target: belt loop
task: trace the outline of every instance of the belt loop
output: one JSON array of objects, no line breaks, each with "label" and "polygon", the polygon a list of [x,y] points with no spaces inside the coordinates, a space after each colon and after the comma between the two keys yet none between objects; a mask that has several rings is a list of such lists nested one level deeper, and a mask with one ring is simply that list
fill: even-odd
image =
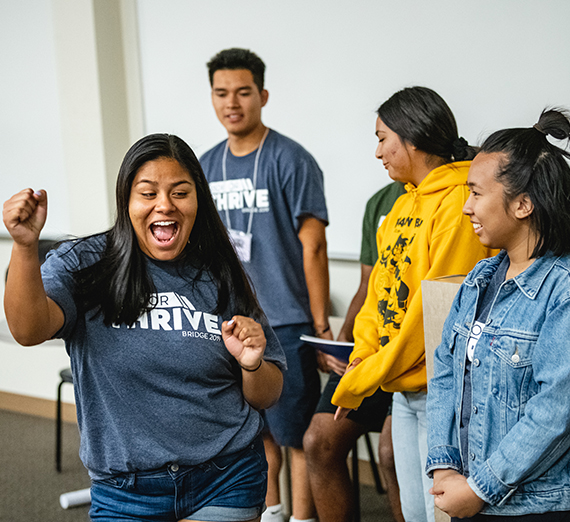
[{"label": "belt loop", "polygon": [[126,482],[126,487],[130,489],[134,489],[136,484],[136,472],[132,472],[125,475],[127,479]]}]

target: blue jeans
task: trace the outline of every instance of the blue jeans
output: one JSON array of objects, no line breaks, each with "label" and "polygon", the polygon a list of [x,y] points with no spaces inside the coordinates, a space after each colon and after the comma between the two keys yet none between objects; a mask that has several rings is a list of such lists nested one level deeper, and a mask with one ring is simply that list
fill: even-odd
[{"label": "blue jeans", "polygon": [[545,513],[514,516],[504,516],[486,515],[478,514],[473,517],[465,518],[459,519],[461,518],[452,517],[450,522],[566,522],[570,521],[570,511],[565,511],[561,512],[551,512]]},{"label": "blue jeans", "polygon": [[241,452],[215,458],[197,466],[183,466],[174,463],[158,470],[120,474],[109,479],[92,481],[90,515],[92,520],[99,522],[126,521],[172,522],[184,519],[219,522],[234,522],[251,520],[260,516],[265,506],[267,475],[267,466],[262,439],[258,438]]},{"label": "blue jeans", "polygon": [[427,459],[426,392],[403,392],[393,394],[392,423],[392,436],[396,471],[400,494],[402,512],[406,522],[434,522],[434,500],[429,490],[432,486],[432,480],[428,478],[424,471]]}]

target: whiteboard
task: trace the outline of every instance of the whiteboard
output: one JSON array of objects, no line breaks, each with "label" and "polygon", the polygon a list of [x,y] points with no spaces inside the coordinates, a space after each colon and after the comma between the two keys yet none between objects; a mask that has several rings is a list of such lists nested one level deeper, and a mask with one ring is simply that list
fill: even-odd
[{"label": "whiteboard", "polygon": [[390,180],[375,156],[375,109],[394,92],[406,86],[425,85],[439,92],[454,111],[461,135],[475,145],[496,128],[533,125],[546,105],[570,106],[570,30],[570,2],[566,0],[482,0],[474,1],[452,0],[290,0],[278,2],[267,0],[218,0],[211,2],[192,0],[138,0],[143,95],[146,132],[166,132],[180,135],[199,155],[227,136],[211,106],[206,63],[216,52],[229,47],[245,47],[257,53],[266,63],[266,87],[271,95],[262,115],[265,124],[301,143],[316,159],[323,170],[330,222],[327,232],[329,257],[356,259],[360,250],[361,224],[366,200]]}]

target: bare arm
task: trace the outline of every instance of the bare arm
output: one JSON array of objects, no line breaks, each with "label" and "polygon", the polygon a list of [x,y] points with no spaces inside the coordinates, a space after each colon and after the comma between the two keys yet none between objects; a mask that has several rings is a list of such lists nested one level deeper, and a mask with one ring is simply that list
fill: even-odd
[{"label": "bare arm", "polygon": [[269,407],[277,401],[281,393],[283,381],[282,373],[276,365],[262,359],[265,351],[266,341],[261,325],[250,318],[241,316],[234,316],[231,321],[222,323],[222,336],[227,349],[235,357],[242,369],[242,389],[244,397],[251,406],[257,409],[264,409]]},{"label": "bare arm", "polygon": [[43,191],[35,193],[30,189],[25,189],[5,202],[3,210],[4,223],[14,241],[5,292],[4,303],[6,318],[10,329],[16,341],[27,346],[39,344],[52,337],[64,324],[64,314],[57,304],[46,296],[41,277],[38,250],[39,235],[47,216],[47,194]]},{"label": "bare arm", "polygon": [[368,283],[373,266],[361,264],[361,278],[359,287],[350,304],[342,327],[339,334],[338,339],[340,341],[346,341],[353,342],[354,340],[353,331],[355,318],[362,307],[365,301],[367,293]]},{"label": "bare arm", "polygon": [[[365,301],[367,293],[368,283],[373,267],[369,265],[361,264],[361,279],[360,284],[349,306],[345,319],[338,336],[337,340],[344,342],[354,342],[353,330],[355,318]],[[345,362],[331,355],[323,353],[323,358],[327,368],[341,376],[345,373],[347,366]]]},{"label": "bare arm", "polygon": [[307,217],[303,222],[298,235],[303,247],[303,258],[304,270],[310,302],[311,313],[317,335],[323,338],[333,339],[328,320],[330,299],[329,288],[329,279],[327,249],[325,230],[325,223],[313,217]]}]

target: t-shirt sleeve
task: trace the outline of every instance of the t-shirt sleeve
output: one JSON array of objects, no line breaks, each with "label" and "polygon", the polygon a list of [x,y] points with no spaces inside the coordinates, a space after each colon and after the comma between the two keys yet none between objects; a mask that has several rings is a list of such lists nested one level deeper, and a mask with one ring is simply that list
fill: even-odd
[{"label": "t-shirt sleeve", "polygon": [[73,279],[71,258],[75,257],[69,252],[73,249],[70,243],[65,243],[56,250],[51,251],[47,256],[45,261],[42,265],[41,270],[42,280],[47,296],[51,299],[62,309],[65,319],[63,327],[58,331],[54,337],[63,339],[67,338],[73,329],[77,319],[77,309],[75,301],[73,297]]},{"label": "t-shirt sleeve", "polygon": [[378,229],[383,219],[391,210],[395,202],[405,191],[404,184],[397,182],[393,182],[382,189],[369,199],[366,205],[365,215],[363,221],[360,263],[370,266],[374,266],[378,258],[377,237]]},{"label": "t-shirt sleeve", "polygon": [[[205,153],[198,159],[202,168],[205,176],[208,182],[212,181],[215,165],[214,163],[217,156],[218,145]],[[221,171],[221,162],[219,165]]]},{"label": "t-shirt sleeve", "polygon": [[371,266],[373,267],[378,257],[376,242],[377,223],[374,223],[375,219],[374,213],[372,209],[374,196],[367,203],[362,225],[362,235],[360,259],[360,264]]},{"label": "t-shirt sleeve", "polygon": [[304,217],[315,217],[328,225],[328,216],[325,198],[323,173],[314,158],[300,146],[288,151],[280,157],[279,168],[282,172],[283,188],[283,194],[287,202],[294,220],[296,231],[300,230]]},{"label": "t-shirt sleeve", "polygon": [[267,324],[262,326],[266,337],[266,347],[263,359],[274,364],[282,371],[287,370],[287,364],[285,355],[282,347],[276,335],[271,327]]}]

